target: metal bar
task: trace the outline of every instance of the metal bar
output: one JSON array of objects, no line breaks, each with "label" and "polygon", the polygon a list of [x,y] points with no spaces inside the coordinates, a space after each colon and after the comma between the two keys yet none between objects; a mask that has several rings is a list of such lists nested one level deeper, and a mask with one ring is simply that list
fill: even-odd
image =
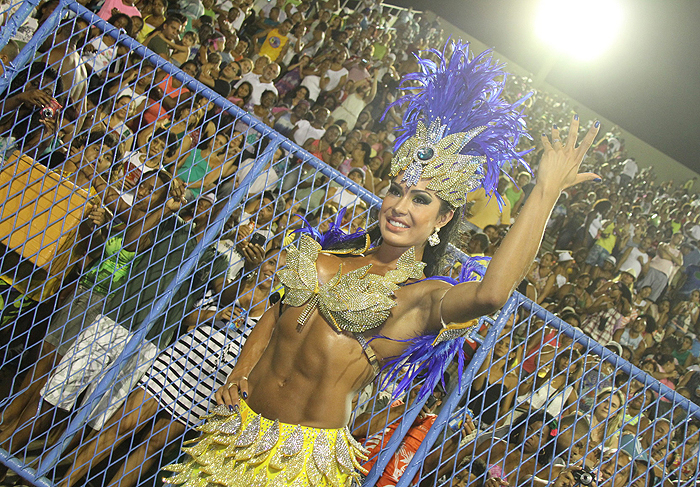
[{"label": "metal bar", "polygon": [[[5,66],[5,72],[0,79],[0,93],[4,93],[8,89],[10,84],[14,77],[20,69],[17,67],[23,67],[34,57],[37,50],[44,41],[57,27],[60,21],[60,17],[65,10],[69,0],[60,0],[59,4],[42,25],[37,30],[32,37],[25,45],[15,59],[9,66]],[[29,16],[34,8],[39,4],[39,0],[24,0],[22,4],[14,15],[8,19],[7,23],[0,30],[0,49],[4,47],[16,33],[18,29]]]},{"label": "metal bar", "polygon": [[183,83],[190,89],[202,95],[261,134],[262,138],[267,138],[278,141],[281,148],[295,155],[324,175],[341,184],[350,191],[358,195],[370,206],[381,206],[381,199],[364,188],[333,169],[308,152],[275,131],[248,113],[224,98],[210,88],[181,71],[181,70],[130,37],[125,35],[118,29],[94,14],[78,3],[72,1],[66,5],[71,10],[97,27],[106,34],[110,35],[136,54],[172,76]]},{"label": "metal bar", "polygon": [[596,342],[581,331],[573,327],[535,303],[525,298],[521,301],[525,308],[530,310],[549,325],[570,337],[576,342],[585,346],[587,351],[600,356],[602,360],[607,361],[626,374],[642,383],[654,392],[667,399],[676,405],[680,405],[696,418],[700,420],[700,407],[691,401],[655,379],[640,369]]}]

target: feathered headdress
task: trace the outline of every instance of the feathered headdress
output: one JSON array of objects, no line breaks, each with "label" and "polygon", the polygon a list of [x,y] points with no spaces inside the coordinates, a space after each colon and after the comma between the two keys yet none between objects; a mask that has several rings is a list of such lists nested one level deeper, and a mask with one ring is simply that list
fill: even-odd
[{"label": "feathered headdress", "polygon": [[[428,57],[416,57],[421,70],[403,77],[401,89],[406,93],[387,108],[408,104],[395,144],[395,153],[391,166],[391,177],[403,171],[403,179],[409,186],[417,184],[421,178],[432,179],[426,188],[438,191],[438,196],[457,208],[466,203],[466,193],[482,186],[489,194],[496,190],[499,177],[504,165],[509,162],[527,165],[516,148],[521,137],[529,137],[526,131],[521,105],[529,95],[512,104],[502,96],[507,74],[503,70],[504,64],[494,61],[490,50],[471,58],[467,43],[448,41],[443,52],[432,49],[428,51],[438,62]],[[448,47],[453,53],[447,58]]]}]

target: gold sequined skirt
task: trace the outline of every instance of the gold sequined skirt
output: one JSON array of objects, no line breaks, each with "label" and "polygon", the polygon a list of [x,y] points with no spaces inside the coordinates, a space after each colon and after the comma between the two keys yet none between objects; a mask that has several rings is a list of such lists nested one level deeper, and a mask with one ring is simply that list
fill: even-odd
[{"label": "gold sequined skirt", "polygon": [[169,465],[163,468],[176,474],[163,479],[165,483],[194,487],[224,486],[229,487],[325,486],[342,487],[349,486],[353,479],[359,479],[359,472],[367,473],[360,465],[358,459],[366,460],[367,451],[352,437],[348,429],[321,429],[287,424],[265,418],[251,410],[242,399],[241,406],[232,412],[225,406],[218,406],[208,415],[202,418],[208,421],[197,429],[203,433],[200,437],[187,443],[196,445],[182,448],[190,457],[186,463]]}]

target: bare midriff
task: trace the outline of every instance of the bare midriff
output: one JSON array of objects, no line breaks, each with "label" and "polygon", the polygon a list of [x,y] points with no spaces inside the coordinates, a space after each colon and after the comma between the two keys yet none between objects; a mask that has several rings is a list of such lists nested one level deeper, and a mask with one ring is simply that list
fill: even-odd
[{"label": "bare midriff", "polygon": [[277,419],[282,422],[320,428],[342,428],[348,424],[352,409],[352,400],[357,393],[373,376],[372,369],[356,339],[352,335],[337,333],[316,310],[301,331],[297,331],[297,319],[303,308],[286,308],[277,322],[268,346],[249,375],[249,394],[247,402],[254,411],[269,419]]}]

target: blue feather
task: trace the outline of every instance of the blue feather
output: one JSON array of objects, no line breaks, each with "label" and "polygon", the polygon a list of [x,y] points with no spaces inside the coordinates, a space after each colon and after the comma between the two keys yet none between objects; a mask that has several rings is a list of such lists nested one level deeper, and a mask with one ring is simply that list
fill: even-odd
[{"label": "blue feather", "polygon": [[[431,48],[428,52],[437,62],[430,58],[416,56],[420,71],[405,75],[400,86],[405,94],[387,107],[387,113],[390,108],[407,105],[402,125],[398,127],[398,134],[395,143],[395,150],[416,133],[418,121],[422,121],[426,127],[437,118],[448,127],[446,135],[468,131],[477,127],[488,127],[478,135],[462,150],[462,154],[485,156],[486,164],[481,173],[484,178],[481,184],[488,194],[493,194],[501,206],[502,198],[496,191],[499,176],[513,163],[521,164],[530,172],[529,167],[522,157],[526,152],[518,152],[516,148],[522,136],[529,139],[524,120],[522,103],[532,95],[527,95],[514,103],[508,103],[502,95],[506,82],[507,73],[503,69],[505,65],[494,60],[492,51],[488,50],[476,56],[470,55],[468,42],[448,41],[442,52]],[[453,53],[448,57],[447,51],[450,47]]]},{"label": "blue feather", "polygon": [[[423,375],[425,379],[418,393],[418,399],[421,399],[433,391],[438,382],[442,382],[444,387],[444,374],[447,367],[456,356],[458,363],[458,377],[461,385],[461,378],[464,366],[465,355],[463,349],[466,338],[462,337],[449,341],[445,341],[433,346],[437,333],[419,336],[406,340],[393,340],[410,344],[400,355],[387,359],[382,369],[384,376],[380,385],[380,389],[385,389],[390,383],[397,381],[392,393],[395,400],[412,388],[416,380]],[[423,280],[436,279],[443,280],[454,285],[463,282],[478,281],[482,279],[486,269],[484,262],[491,259],[482,257],[469,257],[463,265],[458,279],[442,276],[431,277]],[[375,336],[370,341],[377,339],[391,339],[384,336]]]}]

